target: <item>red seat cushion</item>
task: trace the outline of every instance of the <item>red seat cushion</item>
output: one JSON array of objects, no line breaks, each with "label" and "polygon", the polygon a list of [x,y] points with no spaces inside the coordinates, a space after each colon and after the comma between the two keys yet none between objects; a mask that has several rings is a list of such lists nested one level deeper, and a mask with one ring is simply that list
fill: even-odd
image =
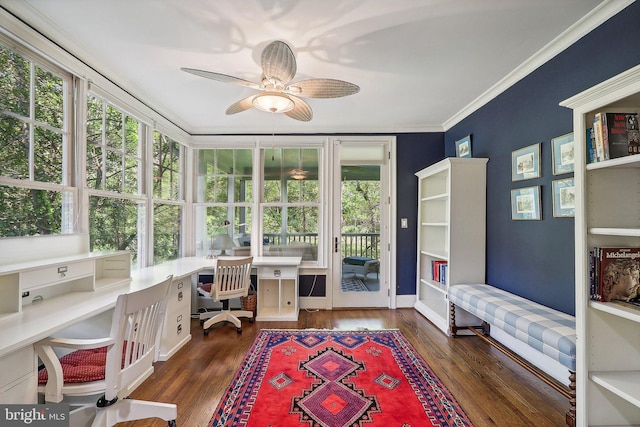
[{"label": "red seat cushion", "polygon": [[199,287],[208,293],[211,293],[212,283],[206,283],[204,284],[203,284]]},{"label": "red seat cushion", "polygon": [[[105,370],[107,347],[103,347],[95,349],[78,350],[63,356],[59,359],[62,366],[63,375],[65,383],[77,383],[103,380],[105,377]],[[38,373],[38,384],[46,384],[48,378],[48,374],[46,368],[41,368]]]}]

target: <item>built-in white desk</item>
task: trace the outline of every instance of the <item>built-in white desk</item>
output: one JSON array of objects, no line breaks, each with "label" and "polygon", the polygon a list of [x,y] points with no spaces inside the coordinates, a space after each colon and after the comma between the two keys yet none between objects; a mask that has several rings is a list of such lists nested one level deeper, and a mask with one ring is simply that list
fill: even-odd
[{"label": "built-in white desk", "polygon": [[[199,257],[186,257],[131,272],[130,277],[122,277],[123,253],[109,254],[88,254],[9,265],[0,266],[0,299],[8,298],[11,303],[0,302],[0,403],[37,403],[37,358],[33,349],[33,343],[81,322],[86,321],[113,308],[119,294],[151,286],[173,274],[173,278],[159,352],[159,360],[166,360],[190,340],[190,306],[192,281],[200,271],[214,269],[216,260]],[[288,306],[292,306],[297,320],[298,301],[297,270],[301,261],[300,257],[254,257],[254,264],[258,270],[259,286],[263,284],[269,291],[263,294],[263,308],[278,306],[292,311]],[[53,285],[40,280],[40,275],[47,272],[53,275]],[[22,304],[20,295],[29,290],[29,303]],[[31,298],[42,293],[46,295],[42,301],[31,302]],[[117,268],[110,270],[106,265],[109,258],[115,262]],[[270,295],[275,295],[274,283],[278,285],[279,298],[276,302]],[[54,285],[63,288],[63,292],[54,292],[49,288]],[[34,279],[40,285],[31,287],[25,280],[32,284]],[[293,272],[295,268],[295,284],[291,287]],[[260,308],[260,293],[257,301]],[[289,313],[286,318],[294,318]]]}]

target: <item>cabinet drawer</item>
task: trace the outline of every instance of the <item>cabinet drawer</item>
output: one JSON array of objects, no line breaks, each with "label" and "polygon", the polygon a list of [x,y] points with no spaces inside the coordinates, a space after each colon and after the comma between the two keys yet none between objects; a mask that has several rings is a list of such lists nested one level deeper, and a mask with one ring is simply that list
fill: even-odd
[{"label": "cabinet drawer", "polygon": [[37,379],[34,373],[21,381],[8,388],[5,390],[0,391],[0,404],[37,404]]},{"label": "cabinet drawer", "polygon": [[22,291],[47,284],[52,284],[58,282],[66,281],[85,276],[92,275],[94,271],[94,263],[91,261],[82,261],[84,262],[65,263],[33,270],[26,271],[21,273],[21,277]]},{"label": "cabinet drawer", "polygon": [[0,364],[3,368],[0,371],[0,390],[6,386],[22,377],[30,374],[33,375],[36,369],[36,362],[35,353],[31,345],[8,354],[0,359]]},{"label": "cabinet drawer", "polygon": [[190,276],[179,280],[173,281],[170,286],[170,290],[168,298],[167,307],[167,312],[170,312],[187,307],[190,307],[191,289]]},{"label": "cabinet drawer", "polygon": [[258,274],[260,278],[297,278],[298,273],[298,269],[294,266],[295,267],[260,267],[258,270]]},{"label": "cabinet drawer", "polygon": [[190,310],[188,306],[186,309],[181,309],[167,313],[163,326],[162,338],[160,352],[161,356],[171,354],[176,350],[175,347],[186,338],[190,336],[190,326],[191,322],[190,315]]}]

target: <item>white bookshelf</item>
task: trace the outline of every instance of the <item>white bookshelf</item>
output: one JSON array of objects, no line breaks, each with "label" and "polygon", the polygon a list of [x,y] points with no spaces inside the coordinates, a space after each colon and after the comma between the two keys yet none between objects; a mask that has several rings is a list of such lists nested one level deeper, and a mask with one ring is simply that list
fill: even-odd
[{"label": "white bookshelf", "polygon": [[[489,159],[479,158],[447,158],[416,173],[418,180],[418,235],[416,299],[415,308],[445,333],[449,334],[449,318],[450,314],[447,293],[448,287],[466,283],[484,283],[485,279],[486,194],[486,164]],[[434,280],[432,273],[432,261],[446,261],[448,266],[446,285]]]},{"label": "white bookshelf", "polygon": [[640,309],[613,302],[605,303],[590,300],[590,270],[589,253],[595,246],[640,246],[640,155],[624,157],[587,165],[586,130],[591,126],[594,115],[597,111],[620,112],[640,112],[640,65],[564,101],[560,105],[573,109],[575,152],[575,169],[574,176],[576,200],[575,219],[575,275],[577,354],[576,388],[577,411],[576,425],[580,427],[593,426],[619,426],[640,425]]}]

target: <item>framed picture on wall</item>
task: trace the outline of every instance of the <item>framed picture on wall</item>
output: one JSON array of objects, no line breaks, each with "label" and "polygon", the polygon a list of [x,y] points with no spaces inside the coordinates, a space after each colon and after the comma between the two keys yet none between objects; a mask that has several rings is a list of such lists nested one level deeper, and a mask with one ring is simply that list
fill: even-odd
[{"label": "framed picture on wall", "polygon": [[511,190],[511,198],[512,220],[541,220],[541,207],[540,186],[531,186],[533,187],[520,188]]},{"label": "framed picture on wall", "polygon": [[468,157],[472,157],[471,152],[471,135],[468,135],[463,138],[459,140],[455,141],[456,151],[456,157],[462,157],[460,158]]},{"label": "framed picture on wall", "polygon": [[575,217],[575,193],[574,178],[568,178],[566,179],[556,180],[552,181],[553,195],[553,217]]},{"label": "framed picture on wall", "polygon": [[512,153],[512,181],[517,181],[535,178],[539,178],[541,176],[540,167],[540,142],[514,151]]},{"label": "framed picture on wall", "polygon": [[552,139],[551,143],[552,147],[553,169],[553,175],[559,175],[574,172],[574,133],[569,133]]}]

